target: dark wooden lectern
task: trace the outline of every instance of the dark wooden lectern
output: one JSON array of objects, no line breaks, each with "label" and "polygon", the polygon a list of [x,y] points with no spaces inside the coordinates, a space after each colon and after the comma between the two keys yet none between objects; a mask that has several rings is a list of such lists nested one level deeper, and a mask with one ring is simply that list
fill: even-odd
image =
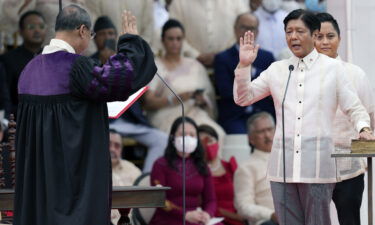
[{"label": "dark wooden lectern", "polygon": [[[165,187],[148,187],[128,186],[125,187],[114,187],[112,195],[112,208],[116,209],[133,208],[148,208],[165,207],[165,201],[166,191],[171,188]],[[0,211],[5,210],[13,210],[14,190],[12,189],[0,189]]]}]

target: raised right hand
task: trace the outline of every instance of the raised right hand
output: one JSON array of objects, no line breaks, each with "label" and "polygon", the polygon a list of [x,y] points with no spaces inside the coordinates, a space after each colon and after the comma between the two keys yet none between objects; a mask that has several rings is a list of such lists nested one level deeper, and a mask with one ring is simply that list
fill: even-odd
[{"label": "raised right hand", "polygon": [[240,57],[239,67],[246,67],[252,64],[255,60],[256,59],[259,48],[259,45],[255,45],[254,38],[255,40],[255,35],[251,31],[247,31],[244,36],[240,38],[240,46],[239,59]]},{"label": "raised right hand", "polygon": [[122,31],[121,35],[129,33],[128,34],[138,35],[138,33],[136,21],[136,17],[132,15],[133,14],[129,11],[124,10],[124,11],[122,14]]}]

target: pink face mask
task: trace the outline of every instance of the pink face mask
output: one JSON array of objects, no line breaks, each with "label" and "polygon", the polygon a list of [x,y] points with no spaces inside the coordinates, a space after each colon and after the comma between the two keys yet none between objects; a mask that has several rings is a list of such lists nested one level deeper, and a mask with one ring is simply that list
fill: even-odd
[{"label": "pink face mask", "polygon": [[205,146],[206,152],[206,156],[208,161],[211,161],[217,157],[218,153],[219,146],[217,141],[216,143],[212,144],[206,144]]}]

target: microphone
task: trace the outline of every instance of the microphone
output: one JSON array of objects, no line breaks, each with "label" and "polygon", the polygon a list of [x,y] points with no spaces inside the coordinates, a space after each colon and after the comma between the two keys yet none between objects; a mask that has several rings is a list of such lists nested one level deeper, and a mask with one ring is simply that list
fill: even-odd
[{"label": "microphone", "polygon": [[284,225],[286,225],[286,198],[286,171],[285,160],[286,162],[285,155],[285,127],[284,108],[284,104],[288,88],[291,75],[292,71],[294,70],[294,66],[293,65],[289,65],[288,70],[289,68],[289,74],[285,90],[282,102],[282,137],[283,163],[283,179],[284,187],[283,191],[284,205]]},{"label": "microphone", "polygon": [[[159,78],[172,93],[177,99],[181,106],[182,116],[182,133],[183,139],[182,137],[183,151],[183,155],[185,156],[185,114],[184,105],[182,100],[170,86],[158,73],[157,71],[156,74]],[[182,203],[183,207],[182,211],[183,215],[183,225],[187,224],[186,223],[186,217],[185,219],[186,210],[186,163],[185,158],[186,157],[182,157],[182,183],[183,189],[182,198],[183,196]]]}]

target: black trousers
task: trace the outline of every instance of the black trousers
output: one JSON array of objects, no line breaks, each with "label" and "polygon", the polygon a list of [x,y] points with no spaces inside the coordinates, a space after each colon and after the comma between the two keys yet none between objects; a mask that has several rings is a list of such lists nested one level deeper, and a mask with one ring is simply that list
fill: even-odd
[{"label": "black trousers", "polygon": [[337,183],[333,192],[332,200],[334,201],[337,211],[340,225],[360,225],[360,210],[364,188],[364,174],[359,175],[359,176]]}]

